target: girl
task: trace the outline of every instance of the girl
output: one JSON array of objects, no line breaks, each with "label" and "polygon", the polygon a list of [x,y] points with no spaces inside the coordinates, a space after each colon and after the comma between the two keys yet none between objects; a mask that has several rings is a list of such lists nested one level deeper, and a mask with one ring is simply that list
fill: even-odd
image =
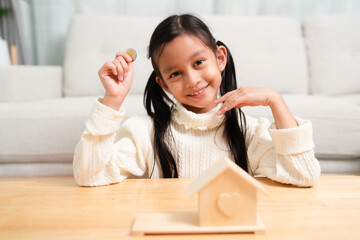
[{"label": "girl", "polygon": [[[216,41],[205,24],[199,19],[191,15],[175,15],[167,18],[158,25],[150,39],[149,54],[154,70],[148,80],[145,91],[144,102],[148,116],[130,118],[120,126],[126,110],[121,106],[130,88],[133,78],[133,66],[131,57],[125,53],[118,53],[112,62],[107,62],[99,69],[99,77],[106,91],[105,96],[95,101],[92,113],[86,124],[86,128],[76,148],[73,165],[75,179],[78,184],[84,186],[96,186],[119,182],[129,177],[150,178],[158,178],[197,177],[221,157],[226,156],[252,175],[262,175],[279,182],[302,186],[313,186],[320,176],[320,168],[317,160],[314,156],[311,122],[293,116],[279,93],[271,89],[248,87],[237,88],[234,65],[229,49],[220,41]],[[272,124],[265,118],[255,119],[244,115],[240,108],[246,106],[259,106],[270,106],[275,120]]]}]

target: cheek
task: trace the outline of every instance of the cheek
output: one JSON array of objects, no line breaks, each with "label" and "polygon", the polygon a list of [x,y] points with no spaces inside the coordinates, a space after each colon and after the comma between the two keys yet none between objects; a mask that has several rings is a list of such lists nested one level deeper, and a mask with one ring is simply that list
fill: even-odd
[{"label": "cheek", "polygon": [[175,96],[176,95],[177,95],[182,91],[183,87],[180,81],[176,82],[175,82],[168,84],[168,89],[171,94]]},{"label": "cheek", "polygon": [[212,84],[215,86],[220,86],[222,78],[221,76],[221,72],[217,69],[213,68],[213,70],[211,71],[206,72],[208,73],[208,78],[212,80]]},{"label": "cheek", "polygon": [[219,90],[222,80],[221,76],[219,73],[218,76],[214,82],[215,82],[214,85],[214,89],[215,87],[218,91]]}]

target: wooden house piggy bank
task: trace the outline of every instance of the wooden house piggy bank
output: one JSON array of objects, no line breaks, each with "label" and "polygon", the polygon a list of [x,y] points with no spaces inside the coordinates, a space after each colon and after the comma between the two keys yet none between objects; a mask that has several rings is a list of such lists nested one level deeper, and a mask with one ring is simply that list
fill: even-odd
[{"label": "wooden house piggy bank", "polygon": [[261,184],[229,159],[223,158],[217,162],[206,171],[197,179],[191,183],[188,190],[191,196],[198,192],[198,212],[194,211],[188,212],[152,213],[143,213],[137,214],[132,228],[132,232],[138,234],[170,234],[209,233],[227,233],[250,232],[263,232],[266,228],[257,212],[257,191],[259,190],[267,194],[266,191]]},{"label": "wooden house piggy bank", "polygon": [[267,194],[263,186],[256,180],[232,161],[225,157],[214,164],[189,186],[189,196],[198,193],[198,209],[199,225],[202,227],[229,226],[245,226],[244,230],[255,231],[264,230],[265,226],[263,225],[259,215],[257,213],[257,189]]}]

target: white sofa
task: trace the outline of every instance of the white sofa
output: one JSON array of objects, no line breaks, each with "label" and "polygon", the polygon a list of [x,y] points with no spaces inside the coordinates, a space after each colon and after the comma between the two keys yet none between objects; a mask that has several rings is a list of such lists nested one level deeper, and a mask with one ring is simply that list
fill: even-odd
[{"label": "white sofa", "polygon": [[[303,22],[287,17],[264,16],[247,17],[205,16],[203,18],[213,32],[215,37],[228,45],[234,57],[239,85],[258,86],[273,88],[282,93],[294,115],[311,120],[313,124],[315,144],[315,152],[324,172],[360,172],[360,16],[349,16],[311,16]],[[102,96],[104,92],[97,75],[98,68],[107,60],[112,60],[116,52],[132,47],[138,51],[138,57],[134,64],[135,74],[133,86],[124,104],[127,111],[127,117],[145,113],[142,101],[144,87],[151,70],[151,65],[147,57],[147,48],[151,33],[155,27],[163,18],[135,17],[109,17],[77,16],[72,19],[67,36],[64,66],[0,66],[0,176],[49,176],[72,175],[72,159],[75,146],[79,139],[95,98]],[[263,116],[272,118],[270,109],[262,107],[245,107],[245,113],[257,117]]]}]

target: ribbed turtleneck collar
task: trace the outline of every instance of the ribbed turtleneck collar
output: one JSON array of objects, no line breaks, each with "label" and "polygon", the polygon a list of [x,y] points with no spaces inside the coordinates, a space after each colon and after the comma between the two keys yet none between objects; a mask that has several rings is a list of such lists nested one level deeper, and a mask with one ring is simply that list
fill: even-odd
[{"label": "ribbed turtleneck collar", "polygon": [[181,125],[184,125],[186,129],[193,129],[204,130],[211,129],[217,127],[222,123],[224,119],[224,115],[218,116],[216,114],[222,105],[220,104],[219,104],[214,108],[208,112],[207,113],[197,114],[187,110],[181,103],[177,102],[176,107],[173,112],[173,118],[175,122]]}]

